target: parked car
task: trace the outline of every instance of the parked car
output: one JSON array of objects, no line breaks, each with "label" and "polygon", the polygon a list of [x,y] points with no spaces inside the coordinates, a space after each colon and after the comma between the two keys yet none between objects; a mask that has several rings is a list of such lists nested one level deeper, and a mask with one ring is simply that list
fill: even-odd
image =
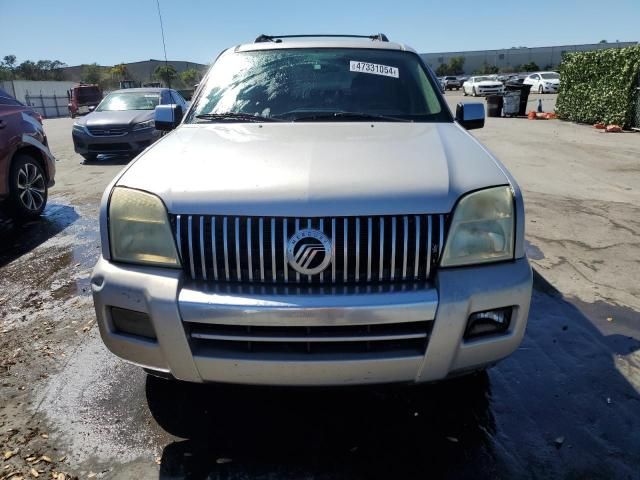
[{"label": "parked car", "polygon": [[445,76],[444,79],[444,84],[445,90],[452,90],[454,89],[459,90],[461,86],[461,84],[457,77],[453,76]]},{"label": "parked car", "polygon": [[90,85],[80,84],[67,91],[67,95],[69,99],[68,108],[70,117],[74,118],[79,115],[87,114],[95,109],[102,99],[103,97],[102,91],[98,85]]},{"label": "parked car", "polygon": [[160,132],[154,128],[154,110],[157,105],[177,104],[185,112],[186,102],[177,91],[166,88],[129,88],[112,92],[99,104],[93,112],[74,122],[72,134],[75,151],[80,154],[88,161],[95,160],[98,154],[113,153],[130,155],[135,156],[160,137]]},{"label": "parked car", "polygon": [[206,74],[184,118],[176,104],[156,106],[156,128],[172,130],[116,177],[106,191],[100,208],[101,256],[92,274],[91,284],[101,337],[110,351],[155,375],[187,381],[282,385],[338,385],[398,382],[415,383],[435,381],[484,369],[512,353],[523,339],[532,289],[532,274],[524,249],[524,206],[520,189],[505,167],[464,130],[484,126],[484,104],[460,103],[454,116],[417,52],[380,34],[367,38],[283,40],[268,35],[224,51]]},{"label": "parked car", "polygon": [[504,88],[503,84],[499,81],[486,76],[475,76],[469,78],[462,86],[464,95],[480,96],[484,96],[492,94],[499,94],[503,92]]},{"label": "parked car", "polygon": [[55,177],[55,160],[49,149],[40,114],[20,102],[0,89],[0,205],[13,217],[20,220],[31,219],[41,214],[46,205],[48,197],[48,189],[54,185]]},{"label": "parked car", "polygon": [[524,84],[531,85],[531,90],[536,91],[541,94],[546,93],[557,93],[560,85],[560,75],[556,72],[537,72],[532,74],[531,74],[524,79]]}]

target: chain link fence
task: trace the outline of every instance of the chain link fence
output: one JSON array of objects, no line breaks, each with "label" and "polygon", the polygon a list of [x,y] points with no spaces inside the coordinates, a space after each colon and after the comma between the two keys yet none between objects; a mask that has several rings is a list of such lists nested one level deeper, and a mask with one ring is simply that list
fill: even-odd
[{"label": "chain link fence", "polygon": [[69,115],[68,105],[69,101],[67,97],[54,94],[52,95],[37,95],[25,94],[25,103],[36,111],[41,114],[43,118],[55,118],[64,117]]}]

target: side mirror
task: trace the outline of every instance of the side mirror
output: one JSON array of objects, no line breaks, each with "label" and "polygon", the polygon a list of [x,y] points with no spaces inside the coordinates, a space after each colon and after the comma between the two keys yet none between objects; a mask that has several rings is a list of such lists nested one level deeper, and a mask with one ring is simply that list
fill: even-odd
[{"label": "side mirror", "polygon": [[155,129],[158,130],[168,131],[177,127],[181,121],[183,115],[182,106],[175,104],[168,104],[164,105],[159,105],[155,107],[154,117]]},{"label": "side mirror", "polygon": [[458,103],[456,110],[456,121],[467,130],[483,128],[485,123],[485,115],[484,104],[480,103]]}]

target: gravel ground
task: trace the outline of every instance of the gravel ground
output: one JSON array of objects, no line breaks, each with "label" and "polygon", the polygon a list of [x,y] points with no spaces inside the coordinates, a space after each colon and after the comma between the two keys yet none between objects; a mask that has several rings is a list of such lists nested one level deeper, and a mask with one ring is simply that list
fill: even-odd
[{"label": "gravel ground", "polygon": [[[20,227],[3,218],[0,227],[0,478],[176,478],[469,478],[640,478],[640,296],[637,273],[640,261],[640,136],[636,134],[602,134],[589,127],[556,121],[489,118],[484,129],[472,132],[506,164],[523,188],[527,205],[528,252],[537,273],[528,331],[519,351],[480,377],[415,388],[310,389],[297,390],[188,385],[179,388],[151,378],[109,354],[99,340],[87,279],[98,255],[97,207],[102,190],[128,160],[111,159],[84,166],[72,147],[70,118],[44,121],[52,150],[59,160],[57,183],[43,219]],[[543,95],[544,110],[552,109],[556,96]],[[464,98],[457,92],[446,93],[451,106]]]}]

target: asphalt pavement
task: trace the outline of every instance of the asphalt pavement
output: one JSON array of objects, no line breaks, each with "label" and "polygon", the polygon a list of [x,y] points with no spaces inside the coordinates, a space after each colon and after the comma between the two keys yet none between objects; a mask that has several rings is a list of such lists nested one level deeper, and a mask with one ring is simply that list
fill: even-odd
[{"label": "asphalt pavement", "polygon": [[[112,356],[100,342],[88,286],[89,273],[99,254],[97,209],[102,190],[129,159],[108,157],[87,165],[72,151],[70,118],[44,121],[52,150],[58,159],[58,177],[43,219],[19,226],[4,218],[0,227],[0,479],[15,471],[28,476],[32,467],[40,476],[63,473],[65,478],[225,478],[229,479],[368,478],[610,478],[640,479],[640,295],[638,274],[640,260],[640,134],[602,134],[590,127],[557,121],[489,118],[484,129],[472,132],[506,164],[522,186],[527,204],[528,253],[535,270],[535,288],[526,337],[516,353],[483,375],[418,387],[377,387],[338,389],[278,389],[214,385],[178,385],[155,379]],[[452,107],[459,101],[483,101],[447,91],[447,99]],[[543,95],[544,109],[552,109],[555,95]]]}]

